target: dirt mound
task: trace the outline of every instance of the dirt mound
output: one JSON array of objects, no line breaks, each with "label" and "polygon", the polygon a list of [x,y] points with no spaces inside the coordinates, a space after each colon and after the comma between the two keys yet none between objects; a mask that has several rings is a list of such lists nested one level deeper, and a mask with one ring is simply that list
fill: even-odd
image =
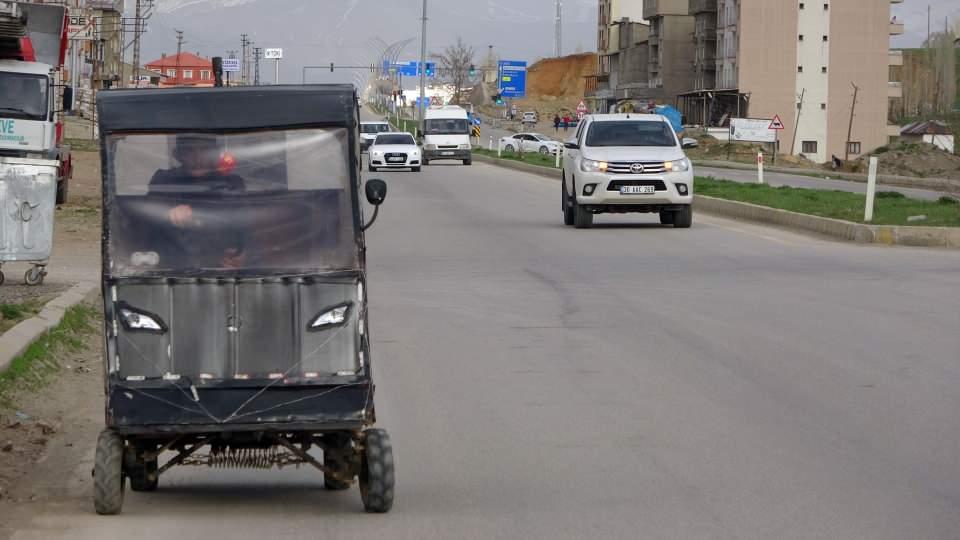
[{"label": "dirt mound", "polygon": [[541,100],[545,98],[572,98],[579,99],[583,97],[585,89],[585,81],[584,77],[595,73],[597,65],[597,55],[593,53],[587,53],[557,58],[550,58],[539,61],[528,68],[527,77],[527,97],[533,100]]},{"label": "dirt mound", "polygon": [[[960,179],[960,156],[946,152],[928,143],[904,142],[899,142],[876,149],[872,155],[877,157],[879,162],[879,171],[884,174],[907,176],[935,178]],[[861,171],[867,171],[868,155],[856,161]]]}]

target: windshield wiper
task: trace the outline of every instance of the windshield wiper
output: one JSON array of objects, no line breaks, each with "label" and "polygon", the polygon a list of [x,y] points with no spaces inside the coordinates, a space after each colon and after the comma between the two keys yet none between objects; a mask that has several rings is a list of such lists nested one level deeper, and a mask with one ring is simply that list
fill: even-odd
[{"label": "windshield wiper", "polygon": [[30,114],[35,115],[35,113],[29,112],[25,110],[20,108],[6,107],[0,107],[0,111],[7,111],[25,114]]}]

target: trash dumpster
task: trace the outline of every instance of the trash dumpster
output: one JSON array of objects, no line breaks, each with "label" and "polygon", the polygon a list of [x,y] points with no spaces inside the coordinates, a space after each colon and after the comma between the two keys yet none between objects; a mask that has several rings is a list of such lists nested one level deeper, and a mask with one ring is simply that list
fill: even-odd
[{"label": "trash dumpster", "polygon": [[0,220],[0,285],[5,280],[1,265],[8,262],[29,262],[34,264],[25,274],[24,279],[27,285],[41,285],[46,274],[46,266],[52,249],[56,191],[59,162],[52,160],[6,157],[0,157],[0,206],[2,213]]}]

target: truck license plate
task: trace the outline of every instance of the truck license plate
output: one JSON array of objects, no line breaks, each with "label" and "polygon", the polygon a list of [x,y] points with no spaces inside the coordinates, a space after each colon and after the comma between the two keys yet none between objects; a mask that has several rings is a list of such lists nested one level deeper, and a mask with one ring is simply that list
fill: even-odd
[{"label": "truck license plate", "polygon": [[455,155],[455,153],[450,151],[444,151],[446,152],[442,152],[441,155],[446,156],[451,156]]},{"label": "truck license plate", "polygon": [[655,193],[655,186],[621,186],[620,191],[621,195],[644,194],[651,194]]}]

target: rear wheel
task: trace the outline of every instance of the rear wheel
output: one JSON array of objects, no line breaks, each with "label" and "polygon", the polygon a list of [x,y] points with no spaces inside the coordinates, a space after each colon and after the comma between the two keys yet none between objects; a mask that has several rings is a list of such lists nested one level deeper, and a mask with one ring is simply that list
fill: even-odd
[{"label": "rear wheel", "polygon": [[589,212],[577,203],[575,194],[572,200],[574,219],[574,227],[580,229],[587,229],[592,227],[594,215],[590,212]]},{"label": "rear wheel", "polygon": [[323,456],[323,460],[324,466],[339,474],[324,473],[324,485],[327,490],[340,491],[348,489],[351,485],[350,476],[352,479],[352,474],[348,472],[350,468],[349,461],[354,452],[351,437],[342,435],[330,435],[327,440],[328,445],[324,451]]},{"label": "rear wheel", "polygon": [[539,153],[543,155],[546,155],[550,153],[549,148],[546,146],[541,146],[539,149]]},{"label": "rear wheel", "polygon": [[661,225],[674,225],[674,217],[675,215],[673,211],[661,211],[659,214]]},{"label": "rear wheel", "polygon": [[57,185],[56,196],[56,204],[60,205],[66,203],[67,199],[69,184],[69,180],[66,178],[61,178]]},{"label": "rear wheel", "polygon": [[472,165],[472,159],[467,159],[463,160],[463,165],[468,166]]},{"label": "rear wheel", "polygon": [[693,209],[691,205],[687,205],[682,210],[674,211],[674,222],[673,224],[675,228],[690,228],[692,224]]},{"label": "rear wheel", "polygon": [[93,474],[94,478],[94,505],[97,513],[103,515],[112,515],[119,514],[122,509],[124,494],[124,480],[123,468],[124,440],[112,430],[106,429],[99,436],[96,449]]},{"label": "rear wheel", "polygon": [[504,147],[503,151],[507,153],[513,153],[515,150],[513,146],[514,145],[508,144]]},{"label": "rear wheel", "polygon": [[369,429],[364,432],[364,445],[361,460],[361,469],[359,477],[361,495],[365,510],[372,513],[386,513],[393,507],[395,476],[391,441],[385,429]]}]

